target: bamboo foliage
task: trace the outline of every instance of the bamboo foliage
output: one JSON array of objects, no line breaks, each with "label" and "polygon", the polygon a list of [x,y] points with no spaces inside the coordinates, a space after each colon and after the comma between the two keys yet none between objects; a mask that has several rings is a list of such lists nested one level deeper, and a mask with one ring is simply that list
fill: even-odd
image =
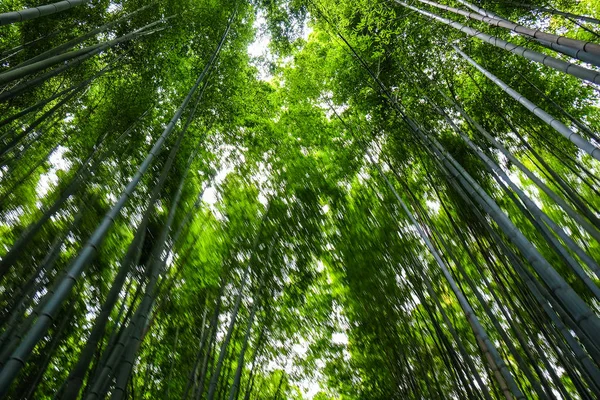
[{"label": "bamboo foliage", "polygon": [[56,399],[157,398],[253,400],[258,399],[593,399],[600,390],[600,177],[597,38],[594,2],[517,4],[505,1],[441,3],[433,0],[415,2],[221,0],[60,2],[48,6],[17,0],[0,8],[0,74],[0,398]]}]

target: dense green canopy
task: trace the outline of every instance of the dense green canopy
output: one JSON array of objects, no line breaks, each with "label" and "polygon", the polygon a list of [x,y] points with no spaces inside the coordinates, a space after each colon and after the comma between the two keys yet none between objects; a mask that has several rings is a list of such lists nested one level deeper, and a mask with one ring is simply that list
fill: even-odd
[{"label": "dense green canopy", "polygon": [[596,399],[600,394],[600,5],[596,0],[532,0],[528,4],[499,0],[334,1],[330,0],[67,0],[7,0],[0,2],[0,399],[319,399]]}]

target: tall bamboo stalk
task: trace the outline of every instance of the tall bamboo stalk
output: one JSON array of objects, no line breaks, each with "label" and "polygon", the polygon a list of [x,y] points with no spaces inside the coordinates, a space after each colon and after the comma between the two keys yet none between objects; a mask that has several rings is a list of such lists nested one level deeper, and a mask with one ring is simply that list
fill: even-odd
[{"label": "tall bamboo stalk", "polygon": [[515,54],[563,72],[593,83],[600,84],[600,72],[578,66],[532,50],[530,50],[494,36],[489,35],[467,26],[427,11],[425,11],[410,5],[400,0],[393,0],[397,3],[409,9],[417,12],[431,19],[435,20],[452,27],[470,36],[474,37]]},{"label": "tall bamboo stalk", "polygon": [[[538,29],[532,29],[512,22],[502,18],[483,15],[477,12],[471,12],[456,8],[447,6],[428,0],[418,0],[422,3],[478,21],[486,23],[492,26],[501,27],[512,31],[518,34],[534,38],[543,42],[552,43],[561,46],[556,49],[561,49],[562,46],[576,50],[574,57],[578,58],[579,52],[589,53],[590,55],[600,56],[600,45],[591,42],[573,39],[562,36],[544,32]],[[600,61],[600,59],[593,58],[590,60]]]},{"label": "tall bamboo stalk", "polygon": [[95,256],[98,248],[108,233],[109,229],[115,220],[151,164],[178,121],[216,59],[224,43],[231,25],[233,17],[229,22],[224,34],[211,58],[165,129],[117,201],[103,219],[79,254],[69,266],[67,275],[48,302],[42,313],[11,358],[0,373],[0,396],[4,395],[36,344],[45,333],[52,318],[70,293],[78,278]]},{"label": "tall bamboo stalk", "polygon": [[4,13],[0,14],[0,26],[33,19],[40,17],[49,15],[64,11],[69,9],[89,2],[89,0],[66,0],[42,6],[16,11]]}]

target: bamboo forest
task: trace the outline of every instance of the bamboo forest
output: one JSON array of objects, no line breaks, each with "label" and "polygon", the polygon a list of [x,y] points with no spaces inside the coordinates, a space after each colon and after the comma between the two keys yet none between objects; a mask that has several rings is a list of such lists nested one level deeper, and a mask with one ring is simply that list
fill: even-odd
[{"label": "bamboo forest", "polygon": [[600,0],[0,0],[0,399],[363,400],[376,399],[600,399]]}]

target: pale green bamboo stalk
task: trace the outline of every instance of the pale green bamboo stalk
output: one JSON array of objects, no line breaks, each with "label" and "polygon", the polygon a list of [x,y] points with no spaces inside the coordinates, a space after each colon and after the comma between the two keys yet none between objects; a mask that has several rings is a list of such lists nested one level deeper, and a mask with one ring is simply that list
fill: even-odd
[{"label": "pale green bamboo stalk", "polygon": [[116,39],[100,43],[77,50],[62,54],[57,55],[29,64],[12,69],[4,73],[0,74],[0,85],[13,81],[56,65],[80,57],[84,57],[88,55],[94,55],[116,45],[136,38],[148,29],[165,21],[167,19],[161,19],[120,37]]},{"label": "pale green bamboo stalk", "polygon": [[217,49],[191,89],[155,144],[117,201],[105,216],[76,258],[71,263],[68,268],[68,274],[59,286],[35,323],[0,373],[0,397],[4,395],[20,370],[36,344],[43,336],[52,320],[52,316],[56,313],[73,288],[78,278],[95,256],[100,245],[108,233],[110,228],[133,193],[139,182],[152,163],[183,113],[217,56],[224,43],[225,35],[224,35]]},{"label": "pale green bamboo stalk", "polygon": [[22,67],[57,55],[73,47],[98,34],[107,30],[120,23],[129,19],[152,6],[158,4],[155,2],[142,7],[113,21],[107,23],[87,33],[73,39],[61,45],[55,47],[31,58],[21,63],[16,67]]},{"label": "pale green bamboo stalk", "polygon": [[581,67],[532,50],[527,49],[496,37],[481,32],[477,30],[457,22],[423,10],[412,6],[400,0],[393,0],[397,3],[409,9],[417,12],[432,19],[436,20],[454,28],[470,36],[474,37],[515,54],[576,77],[580,79],[589,81],[593,83],[600,84],[600,72]]},{"label": "pale green bamboo stalk", "polygon": [[[578,51],[586,52],[600,57],[600,45],[591,42],[574,39],[541,31],[542,30],[528,28],[505,19],[496,16],[482,15],[477,12],[471,12],[437,3],[430,0],[417,0],[422,3],[478,21],[486,23],[490,25],[507,29],[521,35],[531,37],[539,40],[574,49]],[[578,57],[576,52],[575,57]]]},{"label": "pale green bamboo stalk", "polygon": [[[541,11],[546,13],[558,15],[573,19],[600,25],[600,20],[592,17],[581,15],[571,13],[557,10],[553,8],[541,7],[536,6],[522,3],[514,2],[503,2],[504,3],[514,5],[519,7],[537,11]],[[468,3],[463,0],[457,0],[465,5]]]},{"label": "pale green bamboo stalk", "polygon": [[456,45],[451,46],[467,61],[505,92],[524,106],[541,120],[553,128],[564,137],[597,160],[600,161],[600,149],[595,146],[579,135],[564,125],[563,123],[546,112],[509,86],[501,80],[476,62],[462,51]]},{"label": "pale green bamboo stalk", "polygon": [[0,14],[0,26],[33,19],[57,13],[89,2],[89,0],[66,0],[47,5],[16,11],[4,13]]}]

